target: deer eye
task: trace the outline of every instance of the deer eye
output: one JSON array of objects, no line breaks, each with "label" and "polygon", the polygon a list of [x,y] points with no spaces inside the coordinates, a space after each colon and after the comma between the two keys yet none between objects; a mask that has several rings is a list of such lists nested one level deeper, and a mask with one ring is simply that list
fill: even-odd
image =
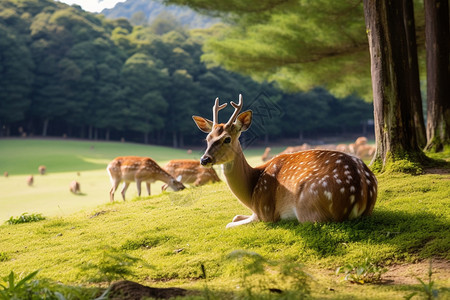
[{"label": "deer eye", "polygon": [[227,137],[224,139],[224,143],[228,144],[229,143],[231,142],[231,137]]}]

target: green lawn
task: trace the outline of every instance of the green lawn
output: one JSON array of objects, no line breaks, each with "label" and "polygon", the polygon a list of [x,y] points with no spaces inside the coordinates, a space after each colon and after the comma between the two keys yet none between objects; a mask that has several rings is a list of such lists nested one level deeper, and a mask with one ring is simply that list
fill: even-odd
[{"label": "green lawn", "polygon": [[[126,154],[134,154],[132,148],[155,153],[161,162],[177,156],[188,157],[185,151],[164,149],[159,154],[153,147],[115,143],[95,144],[96,157],[88,156],[90,143],[68,141],[72,145],[66,149],[81,149],[86,145],[86,164],[79,177],[84,196],[71,195],[65,182],[73,178],[78,170],[60,169],[59,173],[52,174],[52,160],[48,160],[49,175],[37,176],[35,187],[30,188],[22,182],[27,171],[20,175],[1,179],[0,189],[13,182],[16,187],[1,195],[1,199],[17,189],[27,191],[22,194],[8,198],[11,207],[20,205],[16,199],[29,199],[29,205],[35,208],[34,212],[53,216],[45,220],[33,223],[0,226],[0,276],[6,276],[12,270],[18,274],[40,270],[37,278],[60,282],[68,286],[101,287],[121,277],[152,286],[175,286],[198,290],[200,299],[233,299],[237,298],[256,299],[297,299],[300,292],[318,299],[403,299],[414,292],[418,294],[411,299],[422,299],[425,290],[418,281],[413,284],[352,284],[335,275],[336,268],[348,264],[363,266],[366,259],[375,266],[389,269],[396,264],[411,263],[431,258],[450,259],[450,173],[415,176],[399,174],[379,175],[379,196],[373,215],[364,219],[341,223],[299,224],[295,222],[266,223],[262,222],[225,230],[225,225],[237,214],[250,213],[233,196],[224,182],[177,192],[132,199],[132,193],[128,193],[130,201],[108,204],[109,181],[104,170],[106,164],[98,164],[100,170],[89,171],[90,159],[108,160],[120,154],[120,146]],[[44,200],[58,194],[62,203],[83,202],[91,195],[100,200],[91,207],[88,202],[83,210],[69,214],[61,214]],[[433,278],[434,288],[442,298],[450,296],[443,288],[450,287],[449,270],[446,274]],[[257,164],[262,149],[249,150],[251,163]],[[45,150],[45,141],[39,141],[43,151],[54,151],[66,141],[52,141],[52,150]],[[283,294],[269,293],[269,289],[282,290]],[[50,184],[64,186],[55,191]],[[6,155],[0,155],[1,167]],[[35,206],[33,199],[43,201]],[[41,165],[30,156],[30,161]],[[1,146],[10,141],[0,141]],[[440,158],[450,159],[448,154]],[[428,277],[425,272],[421,279]],[[201,265],[206,273],[206,281]]]},{"label": "green lawn", "polygon": [[[48,216],[62,216],[87,208],[92,208],[109,201],[109,191],[111,187],[108,175],[106,171],[106,166],[114,157],[126,155],[149,156],[162,165],[172,158],[199,158],[198,150],[189,155],[185,150],[179,150],[171,148],[128,143],[62,140],[20,139],[0,139],[0,175],[6,171],[10,174],[8,178],[0,177],[0,222],[4,222],[12,216],[17,216],[23,213],[43,213]],[[81,185],[81,195],[74,195],[69,192],[69,183],[76,179]],[[137,196],[137,188],[132,184],[127,192],[127,198],[131,199]],[[160,193],[162,183],[158,182],[152,185],[152,194]],[[34,185],[30,187],[26,185],[26,180],[29,175],[34,175]],[[38,170],[39,165],[45,165],[47,169],[46,175],[39,175]],[[118,191],[115,196],[116,200],[121,200],[121,196]],[[146,196],[146,191],[143,185],[143,191]]]}]

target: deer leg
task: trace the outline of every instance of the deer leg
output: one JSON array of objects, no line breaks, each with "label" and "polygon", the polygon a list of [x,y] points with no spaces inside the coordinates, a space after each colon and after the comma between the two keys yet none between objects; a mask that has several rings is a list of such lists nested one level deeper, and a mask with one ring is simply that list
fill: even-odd
[{"label": "deer leg", "polygon": [[121,181],[112,181],[112,187],[110,191],[110,202],[114,202],[114,194],[120,182]]},{"label": "deer leg", "polygon": [[139,198],[141,195],[141,181],[140,179],[136,179],[136,182],[138,194]]},{"label": "deer leg", "polygon": [[127,190],[130,183],[128,182],[124,182],[123,188],[121,192],[123,200],[125,201],[125,196],[126,190]]},{"label": "deer leg", "polygon": [[252,216],[244,215],[237,215],[233,218],[232,222],[237,222],[248,218]]},{"label": "deer leg", "polygon": [[226,228],[230,228],[242,225],[251,223],[259,220],[256,214],[254,212],[252,215],[247,218],[239,220],[239,221],[228,223],[226,226]]},{"label": "deer leg", "polygon": [[147,191],[149,196],[151,195],[151,187],[149,182],[146,182]]}]

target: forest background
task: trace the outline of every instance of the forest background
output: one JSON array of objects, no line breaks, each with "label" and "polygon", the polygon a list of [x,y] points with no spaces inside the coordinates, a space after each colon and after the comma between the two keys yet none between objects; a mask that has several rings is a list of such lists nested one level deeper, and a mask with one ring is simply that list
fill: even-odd
[{"label": "forest background", "polygon": [[[199,133],[191,119],[194,114],[210,117],[213,100],[218,97],[223,101],[236,100],[239,93],[243,93],[246,104],[265,103],[258,113],[264,116],[252,137],[253,141],[266,142],[283,139],[296,139],[299,143],[304,139],[335,135],[342,136],[373,135],[373,105],[355,93],[340,97],[322,87],[313,87],[306,92],[284,92],[277,84],[261,81],[207,63],[202,57],[205,40],[223,31],[226,26],[217,19],[200,17],[187,8],[173,7],[169,13],[160,9],[162,4],[156,1],[133,0],[118,4],[122,14],[115,10],[105,10],[103,14],[95,14],[84,11],[77,5],[70,6],[49,0],[7,0],[0,3],[0,136],[30,136],[83,138],[97,140],[120,140],[182,147],[186,145],[200,145],[203,135]],[[148,14],[137,10],[145,4],[154,14]],[[185,24],[194,24],[194,29]],[[128,18],[118,17],[125,14]]]}]

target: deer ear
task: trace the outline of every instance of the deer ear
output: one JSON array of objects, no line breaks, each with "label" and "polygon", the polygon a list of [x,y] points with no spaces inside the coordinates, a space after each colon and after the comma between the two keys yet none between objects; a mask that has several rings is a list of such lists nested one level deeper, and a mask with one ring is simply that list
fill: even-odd
[{"label": "deer ear", "polygon": [[213,122],[209,120],[202,117],[196,116],[194,116],[192,117],[198,128],[202,131],[206,133],[212,132]]},{"label": "deer ear", "polygon": [[250,126],[252,121],[252,112],[253,111],[249,110],[242,113],[238,116],[236,121],[235,124],[236,125],[238,130],[242,131],[242,132],[247,130]]}]

